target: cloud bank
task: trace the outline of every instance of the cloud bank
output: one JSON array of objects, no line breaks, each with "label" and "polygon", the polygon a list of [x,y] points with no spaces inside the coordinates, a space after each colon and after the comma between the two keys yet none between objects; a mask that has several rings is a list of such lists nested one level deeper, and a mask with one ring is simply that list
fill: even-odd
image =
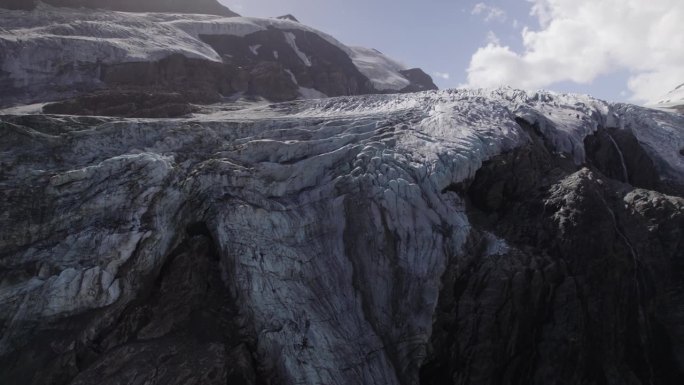
[{"label": "cloud bank", "polygon": [[523,52],[517,52],[490,39],[487,45],[478,49],[472,57],[468,70],[468,87],[493,87],[505,85],[528,89],[544,88],[559,82],[569,81],[584,84],[590,83],[599,76],[626,69],[630,74],[628,86],[635,101],[643,102],[655,100],[684,81],[684,0],[528,0],[532,6],[532,13],[540,23],[539,31],[525,27],[522,32]]}]

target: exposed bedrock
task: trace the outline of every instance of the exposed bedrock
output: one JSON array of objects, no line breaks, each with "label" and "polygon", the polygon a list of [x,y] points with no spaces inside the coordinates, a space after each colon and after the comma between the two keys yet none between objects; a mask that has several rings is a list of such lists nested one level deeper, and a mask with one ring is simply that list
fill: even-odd
[{"label": "exposed bedrock", "polygon": [[595,167],[577,169],[566,161],[553,155],[534,134],[532,143],[486,162],[473,179],[450,188],[467,196],[468,216],[473,226],[464,256],[452,260],[445,274],[433,331],[431,352],[421,370],[421,384],[671,384],[684,382],[683,329],[681,323],[683,300],[681,283],[684,278],[684,199],[623,184],[622,158],[607,137],[619,136],[626,159],[641,159],[626,166],[629,179],[656,186],[651,163],[632,136],[616,130],[600,130],[586,139],[588,156]]},{"label": "exposed bedrock", "polygon": [[[649,190],[632,186],[649,171],[681,178],[676,157],[682,141],[680,117],[639,109],[639,113],[661,123],[635,127],[629,111],[618,117],[607,104],[588,98],[528,93],[505,89],[490,92],[465,90],[407,95],[380,95],[253,105],[187,119],[141,119],[15,115],[0,119],[0,383],[44,384],[137,383],[326,384],[669,384],[681,382],[684,365],[683,289],[684,207],[681,191],[659,178]],[[624,132],[602,128],[618,118],[638,139],[636,145]],[[626,159],[644,154],[653,161],[632,164]]]},{"label": "exposed bedrock", "polygon": [[415,92],[433,90],[437,90],[438,88],[434,83],[432,78],[421,69],[419,68],[414,68],[405,70],[399,72],[412,83],[403,89],[402,92]]}]

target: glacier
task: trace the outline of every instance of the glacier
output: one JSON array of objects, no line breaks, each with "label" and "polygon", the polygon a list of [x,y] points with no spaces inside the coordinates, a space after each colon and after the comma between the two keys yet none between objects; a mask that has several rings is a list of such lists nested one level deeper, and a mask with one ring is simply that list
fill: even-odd
[{"label": "glacier", "polygon": [[[587,139],[610,129],[633,134],[652,162],[660,180],[674,186],[684,185],[684,116],[630,105],[608,103],[589,97],[503,88],[494,90],[452,90],[399,95],[374,95],[297,101],[282,103],[241,103],[206,106],[201,112],[182,119],[132,119],[34,114],[15,109],[0,111],[0,229],[0,311],[1,317],[0,368],[8,363],[1,357],[10,357],[16,365],[0,379],[26,378],[21,365],[35,338],[53,330],[52,351],[46,354],[45,378],[75,372],[73,384],[92,382],[88,367],[79,367],[70,357],[82,357],[86,348],[97,345],[105,355],[90,359],[92,371],[119,356],[116,340],[119,319],[144,298],[151,282],[160,279],[176,252],[198,225],[214,243],[219,274],[235,311],[236,327],[248,337],[246,357],[258,363],[255,370],[279,384],[421,384],[421,369],[434,353],[433,330],[452,266],[465,266],[472,260],[471,245],[476,229],[466,194],[457,187],[476,180],[484,165],[521,149],[547,146],[552,156],[578,170],[555,188],[558,199],[572,199],[573,193],[561,192],[601,180],[588,169]],[[131,358],[151,347],[174,325],[155,319],[124,322],[137,344],[127,348]],[[482,261],[504,258],[520,246],[484,230]],[[654,193],[638,207],[662,201],[684,213],[684,200]],[[634,190],[630,199],[641,199],[640,190]],[[78,322],[78,330],[69,330],[68,323]],[[115,379],[108,371],[103,381]],[[200,44],[191,51],[204,52]]]}]

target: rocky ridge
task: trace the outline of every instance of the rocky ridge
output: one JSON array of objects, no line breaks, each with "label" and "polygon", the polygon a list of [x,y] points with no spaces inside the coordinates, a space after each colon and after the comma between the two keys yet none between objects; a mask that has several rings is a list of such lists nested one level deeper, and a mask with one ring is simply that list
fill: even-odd
[{"label": "rocky ridge", "polygon": [[684,168],[684,118],[678,115],[629,105],[605,103],[588,97],[501,89],[345,97],[274,104],[233,104],[204,107],[186,119],[138,119],[15,114],[0,117],[3,141],[0,145],[0,331],[0,382],[35,384],[142,383],[331,384],[669,384],[681,382],[684,365],[683,290]]}]

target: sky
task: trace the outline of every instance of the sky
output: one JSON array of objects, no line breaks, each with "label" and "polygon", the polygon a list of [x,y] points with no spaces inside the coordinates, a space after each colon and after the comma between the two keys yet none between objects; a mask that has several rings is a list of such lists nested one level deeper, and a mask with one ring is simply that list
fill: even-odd
[{"label": "sky", "polygon": [[374,48],[410,67],[420,67],[431,75],[440,88],[509,86],[533,90],[543,89],[588,94],[605,100],[641,103],[653,102],[684,82],[684,0],[490,0],[486,1],[428,0],[219,0],[243,16],[268,17],[292,14],[303,23],[328,33],[348,45]]}]

